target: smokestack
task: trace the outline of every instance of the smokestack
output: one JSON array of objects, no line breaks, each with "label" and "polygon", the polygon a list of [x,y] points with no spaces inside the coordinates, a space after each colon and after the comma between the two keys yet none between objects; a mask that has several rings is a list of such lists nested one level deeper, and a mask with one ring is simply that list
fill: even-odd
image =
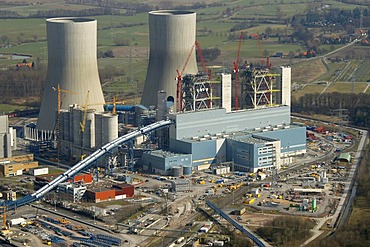
[{"label": "smokestack", "polygon": [[[37,124],[37,128],[41,130],[51,130],[55,129],[56,122],[57,98],[57,92],[53,90],[59,85],[61,90],[66,90],[76,93],[73,94],[65,92],[61,92],[61,109],[68,109],[71,104],[85,105],[88,90],[89,92],[89,104],[105,103],[98,73],[97,60],[97,22],[95,19],[85,18],[65,17],[67,18],[54,18],[46,20],[48,48],[48,58],[47,83],[44,89],[44,94],[42,100],[41,107]],[[93,106],[98,111],[103,111],[103,104]]]},{"label": "smokestack", "polygon": [[157,105],[157,96],[159,91],[166,91],[168,101],[175,101],[174,109],[176,109],[176,94],[177,82],[175,79],[177,76],[176,70],[182,71],[187,59],[190,54],[184,73],[195,74],[198,72],[195,53],[196,21],[196,13],[189,11],[163,10],[149,12],[149,25],[150,53],[149,62],[146,79],[141,104],[146,106]]}]

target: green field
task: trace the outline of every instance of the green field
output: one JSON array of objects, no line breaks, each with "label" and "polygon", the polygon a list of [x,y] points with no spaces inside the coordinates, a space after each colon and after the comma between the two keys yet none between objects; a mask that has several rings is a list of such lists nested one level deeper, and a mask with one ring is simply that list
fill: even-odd
[{"label": "green field", "polygon": [[[195,10],[197,14],[197,38],[202,48],[217,48],[221,50],[221,54],[218,59],[207,65],[231,66],[237,55],[238,40],[229,40],[230,35],[239,36],[240,31],[229,31],[237,25],[248,20],[249,25],[253,24],[253,27],[242,29],[246,33],[262,33],[269,27],[283,33],[292,33],[292,27],[276,23],[279,21],[321,5],[312,0],[303,1],[299,0],[233,0],[206,0],[205,3],[223,3],[219,6],[212,6]],[[113,66],[124,74],[109,81],[102,81],[105,93],[109,95],[120,93],[131,95],[141,91],[145,77],[148,59],[149,36],[148,25],[148,13],[143,13],[127,16],[122,14],[127,10],[119,9],[120,15],[90,16],[97,19],[98,25],[98,51],[113,50],[115,58],[98,59],[99,70]],[[32,56],[31,60],[47,64],[46,20],[42,18],[38,19],[0,19],[0,34],[8,37],[9,46],[0,43],[0,53],[9,54],[27,54]],[[328,71],[321,63],[311,62],[306,65],[298,63],[292,65],[293,81],[299,83],[310,83],[316,80],[341,81],[345,82],[354,77],[356,81],[364,82],[370,79],[370,75],[368,69],[370,62],[366,61],[352,63],[342,74],[338,79],[335,73],[346,66],[347,62],[329,63]],[[266,40],[261,40],[259,48],[257,40],[244,40],[241,45],[240,57],[242,61],[258,61],[261,56],[261,52],[270,55],[280,52],[286,53],[304,51],[306,47],[295,44],[279,44],[277,38],[271,38]],[[79,10],[95,8],[95,6],[69,4],[56,0],[26,0],[34,5],[24,6],[0,5],[0,10],[14,11],[25,16],[35,13],[39,10],[45,11],[58,9],[69,10]],[[333,0],[327,0],[325,4],[344,9],[354,9],[357,5],[341,3]],[[20,61],[0,59],[0,67],[12,67]],[[129,41],[129,46],[117,46],[115,42],[118,38]],[[140,1],[130,1],[126,2],[161,4],[162,0]],[[190,5],[198,1],[191,1],[179,0],[172,4]],[[328,51],[339,46],[323,45],[319,47]],[[289,63],[290,59],[279,59],[279,63]],[[272,23],[260,22],[261,19],[265,19]],[[333,90],[337,87],[333,86]]]},{"label": "green field", "polygon": [[[351,83],[343,83],[337,82],[330,86],[326,91],[327,93],[334,92],[348,93],[352,93],[352,89],[354,89],[354,93],[362,93],[366,87],[367,84],[365,83],[361,83],[357,82],[353,84]],[[369,90],[367,91],[368,95],[370,93]]]},{"label": "green field", "polygon": [[25,107],[16,105],[2,104],[0,104],[0,112],[1,114],[10,112],[14,111],[23,110],[25,109]]}]

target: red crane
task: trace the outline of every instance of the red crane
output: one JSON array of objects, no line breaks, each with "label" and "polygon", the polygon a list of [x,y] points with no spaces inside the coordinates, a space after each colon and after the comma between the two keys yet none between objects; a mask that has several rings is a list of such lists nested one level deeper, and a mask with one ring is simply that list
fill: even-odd
[{"label": "red crane", "polygon": [[180,74],[179,70],[176,70],[177,74],[177,78],[176,78],[178,82],[177,83],[177,112],[180,112],[182,109],[182,76],[185,70],[191,55],[194,49],[195,45],[195,43],[194,43],[191,48],[190,52],[189,53],[182,69]]},{"label": "red crane", "polygon": [[262,48],[260,37],[258,34],[251,34],[251,38],[252,36],[257,42],[258,47],[260,55],[261,62],[261,66],[264,66],[264,62]]},{"label": "red crane", "polygon": [[210,80],[211,78],[211,74],[209,70],[208,72],[206,67],[205,63],[204,58],[201,48],[201,47],[198,41],[195,41],[195,45],[197,46],[197,49],[201,63],[202,67],[204,73],[206,74],[208,73],[208,76]]},{"label": "red crane", "polygon": [[240,53],[242,40],[243,36],[243,32],[240,33],[238,48],[237,57],[233,64],[233,68],[234,68],[233,72],[235,73],[235,92],[234,90],[235,98],[235,110],[238,111],[238,83],[239,77],[238,73],[239,71],[239,67]]}]

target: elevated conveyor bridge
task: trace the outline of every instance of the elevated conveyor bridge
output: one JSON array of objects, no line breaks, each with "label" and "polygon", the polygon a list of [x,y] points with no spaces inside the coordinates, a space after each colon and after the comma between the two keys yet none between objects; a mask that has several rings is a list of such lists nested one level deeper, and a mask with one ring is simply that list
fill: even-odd
[{"label": "elevated conveyor bridge", "polygon": [[6,201],[0,206],[5,206],[7,209],[7,211],[16,209],[17,208],[36,201],[40,199],[58,186],[58,184],[62,183],[69,179],[74,177],[75,175],[92,166],[95,162],[113,149],[124,143],[137,137],[144,134],[149,133],[169,125],[173,122],[169,120],[162,120],[146,126],[131,132],[114,140],[100,148],[84,159],[79,162],[68,170],[56,178],[52,181],[48,183],[38,190],[30,195],[28,195],[15,201]]},{"label": "elevated conveyor bridge", "polygon": [[253,241],[255,245],[256,245],[259,247],[271,247],[271,245],[269,244],[260,237],[254,233],[252,231],[248,230],[235,221],[219,208],[213,203],[210,201],[206,200],[206,205],[210,207],[212,209],[222,217],[230,223],[237,229],[240,231]]}]

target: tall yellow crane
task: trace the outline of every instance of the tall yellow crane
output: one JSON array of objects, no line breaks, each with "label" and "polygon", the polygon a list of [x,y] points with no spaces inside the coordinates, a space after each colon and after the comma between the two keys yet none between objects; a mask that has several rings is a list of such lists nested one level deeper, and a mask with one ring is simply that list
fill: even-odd
[{"label": "tall yellow crane", "polygon": [[57,93],[57,117],[58,131],[57,150],[58,150],[57,157],[57,161],[59,165],[59,160],[61,145],[61,125],[60,121],[61,103],[61,93],[76,94],[76,93],[71,91],[62,89],[60,88],[60,84],[58,84],[57,87],[58,88],[52,87],[53,91],[56,91]]},{"label": "tall yellow crane", "polygon": [[89,106],[98,105],[113,104],[112,114],[116,114],[116,104],[125,104],[125,101],[118,101],[116,100],[116,96],[113,97],[113,102],[95,103],[90,104],[88,103],[89,99],[89,91],[88,91],[85,104],[83,108],[84,108],[84,112],[82,122],[80,122],[81,132],[81,154],[80,159],[82,160],[85,156],[83,153],[84,135],[85,128],[86,124],[87,117],[87,113]]},{"label": "tall yellow crane", "polygon": [[84,133],[86,122],[88,108],[89,96],[89,90],[87,93],[86,101],[85,101],[83,117],[82,122],[80,122],[81,134],[81,160],[82,160],[84,156],[83,154],[84,138]]}]

